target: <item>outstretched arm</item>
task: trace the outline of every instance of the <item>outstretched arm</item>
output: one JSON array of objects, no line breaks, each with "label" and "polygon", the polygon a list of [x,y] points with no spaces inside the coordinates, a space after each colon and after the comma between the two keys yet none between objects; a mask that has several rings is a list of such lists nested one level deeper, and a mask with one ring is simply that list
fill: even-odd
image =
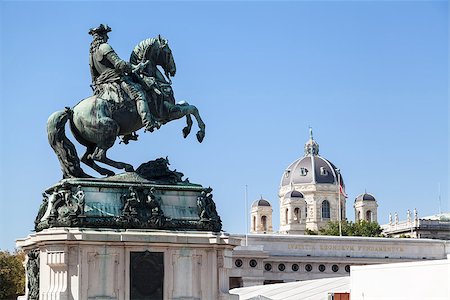
[{"label": "outstretched arm", "polygon": [[101,45],[100,45],[99,49],[100,51],[107,60],[113,65],[116,70],[122,73],[131,73],[132,69],[131,64],[119,58],[119,57],[109,44],[105,43]]}]

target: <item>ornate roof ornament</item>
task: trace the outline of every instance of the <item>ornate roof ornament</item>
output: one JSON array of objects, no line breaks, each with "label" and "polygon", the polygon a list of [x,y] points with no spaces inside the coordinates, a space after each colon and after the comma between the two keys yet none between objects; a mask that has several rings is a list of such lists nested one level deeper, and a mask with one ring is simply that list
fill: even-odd
[{"label": "ornate roof ornament", "polygon": [[310,155],[317,156],[319,153],[319,146],[317,142],[313,139],[313,132],[311,127],[309,127],[310,137],[308,141],[306,143],[304,148],[305,150],[305,156],[312,156]]}]

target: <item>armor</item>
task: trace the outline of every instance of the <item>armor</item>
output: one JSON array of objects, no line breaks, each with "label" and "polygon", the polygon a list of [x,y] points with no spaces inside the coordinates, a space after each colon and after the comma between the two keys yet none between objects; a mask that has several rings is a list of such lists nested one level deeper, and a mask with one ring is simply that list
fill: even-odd
[{"label": "armor", "polygon": [[100,28],[100,30],[94,29],[94,40],[91,45],[90,61],[90,65],[92,80],[92,85],[94,90],[94,94],[101,94],[106,86],[115,85],[119,87],[118,96],[118,101],[123,101],[123,97],[119,94],[123,91],[132,99],[136,102],[137,111],[140,116],[145,129],[152,132],[155,128],[159,128],[161,124],[157,123],[151,114],[146,98],[145,94],[140,85],[133,82],[127,74],[131,74],[131,64],[119,58],[119,57],[110,45],[106,41],[95,47],[96,38],[96,34],[102,34],[107,38],[104,28]]}]

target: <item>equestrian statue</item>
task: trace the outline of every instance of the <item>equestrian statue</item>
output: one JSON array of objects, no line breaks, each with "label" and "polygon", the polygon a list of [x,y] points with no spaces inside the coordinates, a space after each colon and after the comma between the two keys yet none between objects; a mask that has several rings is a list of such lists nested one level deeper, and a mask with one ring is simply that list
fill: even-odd
[{"label": "equestrian statue", "polygon": [[[129,62],[122,60],[108,43],[108,32],[112,31],[109,26],[102,24],[98,27],[90,29],[89,33],[93,38],[90,48],[90,55],[89,60],[92,82],[93,95],[81,101],[71,109],[67,107],[63,110],[53,113],[49,118],[47,124],[48,139],[60,162],[64,178],[80,178],[91,177],[83,171],[80,165],[80,161],[92,168],[102,175],[109,176],[115,175],[112,171],[99,166],[97,162],[130,172],[135,170],[130,164],[109,159],[106,154],[108,149],[112,147],[118,136],[126,145],[131,140],[137,140],[136,131],[143,128],[147,131],[152,132],[168,122],[185,117],[187,123],[182,132],[185,139],[189,134],[193,124],[191,114],[195,117],[199,127],[197,134],[198,141],[202,142],[205,135],[205,126],[196,107],[185,102],[176,103],[171,85],[171,77],[175,76],[176,67],[172,53],[167,41],[159,35],[155,38],[151,38],[141,41],[132,51]],[[74,144],[65,136],[65,125],[68,121],[75,140],[87,148],[85,154],[79,159]],[[159,69],[158,65],[164,70],[164,76]]]}]

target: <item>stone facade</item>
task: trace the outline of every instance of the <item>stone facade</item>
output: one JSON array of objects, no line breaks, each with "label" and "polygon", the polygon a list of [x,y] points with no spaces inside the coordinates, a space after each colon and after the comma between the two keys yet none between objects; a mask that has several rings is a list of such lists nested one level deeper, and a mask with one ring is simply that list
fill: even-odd
[{"label": "stone facade", "polygon": [[260,200],[256,200],[252,205],[251,212],[251,224],[250,233],[273,233],[272,218],[273,210],[269,202],[261,198]]},{"label": "stone facade", "polygon": [[[183,232],[144,230],[119,230],[64,228],[51,228],[31,235],[17,242],[17,246],[27,252],[35,249],[39,250],[40,268],[39,299],[133,299],[130,294],[134,288],[143,287],[144,292],[153,292],[148,290],[157,279],[162,283],[159,291],[156,284],[153,288],[162,299],[235,299],[228,293],[229,271],[232,266],[232,250],[239,241],[223,234],[200,232]],[[162,263],[161,278],[156,278],[148,269],[157,270],[152,261],[143,259],[138,271],[133,271],[133,253],[142,254],[158,254]],[[134,274],[136,283],[131,286],[130,279]],[[144,268],[146,262],[149,268]]]},{"label": "stone facade", "polygon": [[280,233],[293,234],[304,234],[306,230],[317,231],[324,226],[330,221],[344,220],[346,218],[345,211],[346,199],[344,191],[345,186],[339,170],[329,161],[319,155],[319,144],[313,139],[311,131],[310,138],[305,145],[305,151],[304,156],[296,160],[287,167],[282,177],[279,191],[280,211]]},{"label": "stone facade", "polygon": [[377,209],[378,205],[376,200],[374,196],[370,194],[365,193],[357,196],[354,203],[355,217],[355,221],[358,221],[363,220],[369,222],[377,222]]},{"label": "stone facade", "polygon": [[403,237],[420,238],[437,239],[450,240],[450,213],[439,214],[437,215],[419,218],[415,209],[412,216],[410,209],[407,213],[407,219],[399,221],[396,213],[394,222],[390,216],[389,223],[381,226],[385,235],[391,237]]},{"label": "stone facade", "polygon": [[[316,231],[325,226],[328,221],[339,221],[339,195],[337,189],[337,185],[333,184],[308,184],[292,188],[284,187],[280,188],[280,194],[285,194],[280,199],[280,232],[291,234],[304,234],[305,229]],[[341,195],[340,199],[341,203],[341,209],[342,219],[346,219],[345,208],[345,198]],[[300,193],[302,196],[296,197],[296,192]]]},{"label": "stone facade", "polygon": [[328,236],[251,234],[247,236],[233,236],[241,239],[241,246],[236,247],[233,251],[233,267],[230,273],[230,288],[285,282],[299,281],[314,279],[344,276],[350,275],[350,267],[355,266],[397,262],[432,260],[445,258],[450,252],[450,242],[440,240],[374,238],[360,237],[342,237]]}]

